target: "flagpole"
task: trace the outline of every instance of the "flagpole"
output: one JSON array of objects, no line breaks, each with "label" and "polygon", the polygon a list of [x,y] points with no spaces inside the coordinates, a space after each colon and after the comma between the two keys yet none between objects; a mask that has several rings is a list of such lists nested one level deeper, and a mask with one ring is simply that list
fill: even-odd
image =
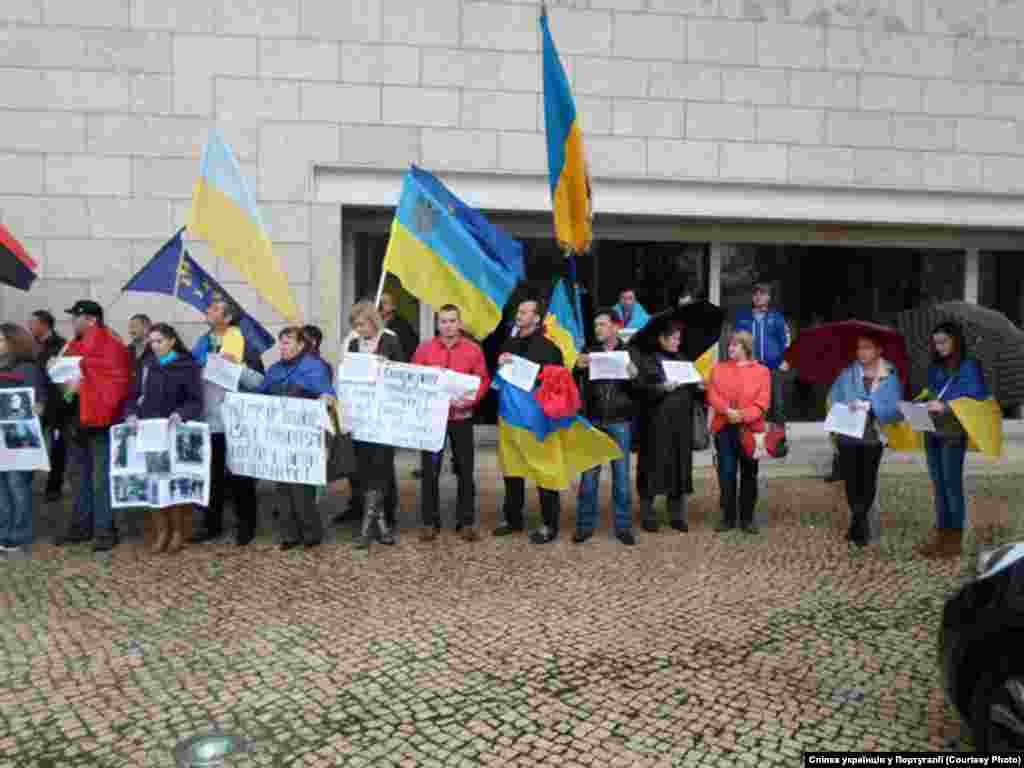
[{"label": "flagpole", "polygon": [[387,272],[382,266],[382,272],[376,294],[375,303],[375,308],[379,307],[384,288]]}]

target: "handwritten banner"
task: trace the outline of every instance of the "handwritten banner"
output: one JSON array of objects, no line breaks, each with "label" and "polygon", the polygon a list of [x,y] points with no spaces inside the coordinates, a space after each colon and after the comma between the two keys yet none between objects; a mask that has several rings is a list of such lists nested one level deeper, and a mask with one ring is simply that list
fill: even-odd
[{"label": "handwritten banner", "polygon": [[326,455],[324,429],[327,420],[325,404],[319,400],[239,394],[228,392],[222,408],[225,425],[228,467],[234,474],[287,483],[326,485]]},{"label": "handwritten banner", "polygon": [[440,451],[444,444],[450,401],[450,383],[444,369],[406,364],[389,363],[380,367],[375,381],[348,380],[339,375],[337,386],[338,396],[345,404],[353,440],[417,450]]}]

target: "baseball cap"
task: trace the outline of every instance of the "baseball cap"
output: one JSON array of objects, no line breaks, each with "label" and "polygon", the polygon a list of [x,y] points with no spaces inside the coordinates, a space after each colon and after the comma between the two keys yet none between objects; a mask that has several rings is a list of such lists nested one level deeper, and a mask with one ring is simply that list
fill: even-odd
[{"label": "baseball cap", "polygon": [[70,308],[65,311],[74,317],[85,316],[93,317],[102,320],[103,318],[103,309],[98,303],[88,300],[79,300]]}]

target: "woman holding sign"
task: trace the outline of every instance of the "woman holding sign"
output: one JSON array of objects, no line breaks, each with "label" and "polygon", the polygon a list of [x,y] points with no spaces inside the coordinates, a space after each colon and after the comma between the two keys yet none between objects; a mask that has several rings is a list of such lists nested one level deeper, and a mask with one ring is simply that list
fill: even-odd
[{"label": "woman holding sign", "polygon": [[[4,418],[14,421],[14,425],[0,433],[0,440],[7,440],[6,448],[13,448],[22,441],[14,441],[18,431],[16,427],[44,412],[47,394],[46,380],[37,362],[37,344],[27,330],[15,324],[0,324],[0,390],[33,389],[35,398],[34,408],[28,408],[29,393],[7,393],[3,398]],[[0,469],[0,551],[15,552],[31,543],[33,507],[32,483],[33,471]],[[30,421],[25,429],[35,430]]]},{"label": "woman holding sign", "polygon": [[868,515],[876,497],[879,470],[885,442],[880,426],[899,421],[902,417],[898,405],[902,395],[902,388],[895,366],[881,357],[883,341],[866,331],[856,340],[856,359],[838,375],[830,391],[831,407],[843,406],[853,415],[865,414],[864,429],[859,437],[852,434],[837,434],[840,472],[844,481],[851,517],[847,540],[862,547],[868,544],[871,536]]},{"label": "woman holding sign", "polygon": [[963,528],[966,521],[966,506],[963,477],[968,441],[967,434],[948,402],[965,397],[981,401],[990,397],[980,365],[968,355],[964,333],[958,324],[947,321],[936,326],[931,333],[932,363],[928,371],[928,391],[932,396],[926,405],[935,425],[935,431],[924,435],[928,468],[935,492],[936,526],[929,541],[916,549],[922,557],[955,557],[961,554]]},{"label": "woman holding sign", "polygon": [[[393,545],[395,541],[392,531],[395,527],[398,497],[394,446],[359,441],[353,441],[358,468],[357,482],[353,484],[353,496],[362,497],[363,515],[361,530],[355,541],[357,547],[368,547],[375,533],[382,544]],[[385,330],[381,317],[372,301],[364,300],[353,305],[349,320],[356,335],[349,343],[348,352],[371,354],[388,361],[399,362],[404,360],[403,349],[397,336]]]},{"label": "woman holding sign", "polygon": [[634,443],[638,448],[637,489],[640,501],[641,523],[644,531],[657,532],[658,524],[653,506],[656,495],[666,495],[672,529],[682,532],[688,531],[686,495],[693,493],[692,471],[693,407],[696,383],[683,383],[668,375],[682,359],[680,351],[683,326],[668,313],[662,313],[649,321],[631,340],[630,347],[636,351],[634,360],[638,373],[635,383],[635,390],[644,406],[640,411]]},{"label": "woman holding sign", "polygon": [[[170,425],[199,419],[203,411],[201,367],[185,346],[174,328],[164,322],[151,326],[146,339],[151,355],[142,355],[138,376],[134,379],[126,408],[126,423],[135,427],[139,419],[169,419]],[[151,510],[156,536],[152,549],[153,555],[163,552],[176,553],[183,548],[187,515],[190,504],[177,504]]]},{"label": "woman holding sign", "polygon": [[[327,370],[319,358],[310,353],[301,327],[287,327],[279,335],[279,347],[281,359],[269,369],[256,393],[285,397],[326,400],[333,405],[335,392]],[[321,544],[324,536],[323,525],[316,505],[317,485],[278,482],[277,487],[285,503],[285,510],[282,516],[283,538],[280,548],[287,551],[303,544],[307,549]]]}]

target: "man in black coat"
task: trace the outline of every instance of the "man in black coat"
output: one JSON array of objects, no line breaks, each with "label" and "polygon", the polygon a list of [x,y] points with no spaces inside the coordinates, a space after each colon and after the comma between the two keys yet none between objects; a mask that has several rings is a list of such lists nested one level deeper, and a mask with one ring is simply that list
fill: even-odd
[{"label": "man in black coat", "polygon": [[[68,421],[68,406],[57,385],[52,382],[47,374],[48,395],[42,421],[44,427],[50,435],[50,448],[51,470],[48,476],[45,498],[50,502],[59,500],[62,494],[67,457],[67,445],[64,432]],[[51,360],[59,355],[68,341],[54,331],[55,320],[52,314],[45,310],[37,310],[32,314],[29,324],[29,329],[40,348],[38,362],[45,374]]]},{"label": "man in black coat", "polygon": [[[507,340],[498,359],[499,368],[509,362],[512,356],[522,357],[541,366],[549,365],[564,366],[562,351],[550,340],[544,337],[542,323],[543,314],[541,303],[536,300],[526,300],[519,304],[516,320],[517,335]],[[502,515],[505,522],[493,531],[496,537],[524,531],[525,478],[505,476],[505,494]],[[537,544],[549,543],[557,539],[560,516],[560,496],[558,490],[547,489],[537,486],[544,526],[531,534],[530,541]],[[535,384],[535,388],[540,386],[539,379]]]},{"label": "man in black coat", "polygon": [[[625,545],[634,545],[636,541],[632,528],[632,491],[630,483],[630,465],[632,422],[634,415],[633,387],[631,379],[635,378],[638,372],[631,355],[627,370],[630,379],[621,380],[609,379],[590,381],[591,354],[619,352],[630,354],[625,344],[618,338],[617,331],[621,323],[620,317],[613,308],[598,310],[594,322],[596,343],[591,345],[577,358],[574,373],[583,403],[583,413],[592,424],[613,439],[623,452],[623,458],[611,461],[616,537]],[[583,473],[577,500],[576,531],[573,539],[574,543],[582,543],[591,538],[598,521],[599,485],[602,466],[597,466]]]}]

